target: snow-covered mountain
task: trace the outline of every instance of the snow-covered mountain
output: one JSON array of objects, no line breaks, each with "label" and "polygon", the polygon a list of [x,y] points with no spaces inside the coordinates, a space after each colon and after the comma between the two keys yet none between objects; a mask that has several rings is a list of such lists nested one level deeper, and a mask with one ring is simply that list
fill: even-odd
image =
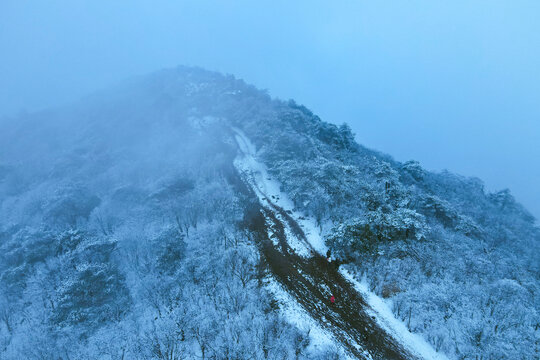
[{"label": "snow-covered mountain", "polygon": [[416,162],[399,163],[389,156],[358,145],[347,125],[337,126],[322,121],[304,106],[275,99],[236,78],[193,68],[182,67],[135,79],[66,107],[0,121],[0,359],[409,359],[534,359],[540,352],[540,231],[533,218],[506,190],[488,194],[479,179],[426,171]]}]

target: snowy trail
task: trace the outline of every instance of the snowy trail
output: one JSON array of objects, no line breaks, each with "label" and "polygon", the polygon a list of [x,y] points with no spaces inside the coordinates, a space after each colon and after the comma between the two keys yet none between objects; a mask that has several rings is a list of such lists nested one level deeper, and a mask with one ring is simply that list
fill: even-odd
[{"label": "snowy trail", "polygon": [[[337,340],[355,357],[363,359],[447,359],[443,355],[438,353],[420,336],[409,332],[403,323],[394,317],[386,303],[368,290],[365,284],[357,281],[352,275],[343,270],[338,271],[321,256],[327,249],[321,236],[313,220],[294,210],[293,204],[280,189],[280,184],[269,176],[264,164],[258,162],[255,148],[243,133],[237,129],[233,129],[241,155],[236,158],[234,164],[244,181],[257,198],[261,216],[255,228],[260,231],[262,242],[261,250],[265,256],[275,280],[270,280],[270,287],[276,297],[289,298],[293,296],[300,307],[289,306],[288,315],[298,323],[298,318],[303,318],[301,324],[312,327],[317,335],[315,340],[324,343]],[[332,305],[328,301],[330,294],[336,295],[338,302]]]},{"label": "snowy trail", "polygon": [[[317,228],[312,219],[304,217],[302,213],[294,210],[294,204],[285,194],[281,192],[280,184],[269,176],[265,166],[256,160],[256,152],[255,148],[243,133],[237,129],[233,129],[236,134],[236,141],[243,156],[235,160],[235,165],[242,175],[256,193],[262,205],[278,213],[278,218],[283,219],[287,224],[287,229],[295,235],[290,237],[291,243],[291,247],[296,250],[299,255],[306,256],[310,255],[310,250],[314,250],[320,254],[325,254],[328,249],[325,244]],[[301,244],[296,243],[299,239]]]}]

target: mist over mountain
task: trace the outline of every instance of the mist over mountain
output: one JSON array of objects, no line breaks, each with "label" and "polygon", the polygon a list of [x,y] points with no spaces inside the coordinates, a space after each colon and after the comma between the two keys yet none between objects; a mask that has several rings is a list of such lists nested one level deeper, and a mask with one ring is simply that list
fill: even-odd
[{"label": "mist over mountain", "polygon": [[357,144],[349,126],[328,124],[296,101],[280,101],[234,77],[195,68],[179,67],[134,79],[63,108],[22,115],[0,121],[0,359],[331,359],[340,358],[387,359],[435,358],[464,359],[532,359],[539,356],[540,316],[540,231],[533,216],[506,190],[487,192],[481,180],[444,172],[428,172],[415,161],[402,163],[385,154]]}]

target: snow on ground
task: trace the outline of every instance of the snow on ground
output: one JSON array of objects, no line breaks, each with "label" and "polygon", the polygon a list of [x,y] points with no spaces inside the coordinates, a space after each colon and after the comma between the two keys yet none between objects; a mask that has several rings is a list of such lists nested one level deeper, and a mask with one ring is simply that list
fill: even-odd
[{"label": "snow on ground", "polygon": [[291,324],[304,331],[309,331],[310,342],[307,348],[308,352],[313,353],[318,353],[327,350],[337,350],[340,354],[340,358],[347,359],[353,359],[344,349],[336,338],[327,330],[321,327],[296,301],[292,296],[287,293],[278,281],[271,277],[265,278],[265,287],[271,292],[273,296],[280,305],[280,311],[282,316]]},{"label": "snow on ground", "polygon": [[[272,210],[272,203],[284,209],[302,226],[308,240],[317,251],[324,252],[326,248],[313,222],[294,211],[294,205],[285,194],[281,192],[279,183],[271,179],[264,165],[256,160],[256,149],[240,130],[234,129],[236,133],[236,140],[242,154],[235,159],[235,165],[243,174],[257,195],[262,205]],[[307,350],[311,352],[316,352],[328,350],[336,350],[340,353],[340,357],[346,359],[352,359],[337,340],[329,331],[322,328],[297,302],[294,298],[285,291],[279,282],[271,277],[267,277],[265,281],[265,287],[269,290],[280,305],[280,310],[287,321],[302,330],[309,331],[310,343]],[[299,255],[309,256],[309,249],[294,236],[290,228],[286,226],[285,231],[289,244]],[[283,224],[287,224],[278,212],[273,212]]]},{"label": "snow on ground", "polygon": [[[324,243],[317,226],[314,220],[305,216],[299,211],[295,211],[294,204],[285,193],[281,192],[281,187],[278,181],[272,179],[269,175],[265,165],[257,160],[256,150],[254,146],[241,130],[233,128],[236,134],[236,139],[243,156],[238,156],[235,160],[235,165],[246,177],[256,192],[261,203],[266,207],[271,209],[271,203],[283,208],[302,228],[308,241],[315,250],[321,254],[325,254],[328,249]],[[290,246],[301,256],[309,256],[309,249],[294,236],[288,236]],[[282,220],[280,215],[276,212],[276,216]],[[285,229],[286,232],[291,233],[290,229]],[[283,221],[284,225],[288,222]]]},{"label": "snow on ground", "polygon": [[[243,155],[235,158],[235,166],[246,175],[262,204],[271,209],[271,202],[279,206],[289,213],[293,219],[299,223],[312,247],[321,254],[325,254],[328,249],[314,220],[295,210],[294,205],[285,193],[281,192],[279,182],[271,179],[264,164],[258,161],[255,147],[240,129],[233,129],[236,133],[236,140]],[[431,345],[421,336],[410,332],[402,321],[394,317],[389,305],[385,301],[369,290],[366,279],[359,281],[346,270],[340,269],[341,274],[353,284],[358,292],[365,298],[373,315],[378,323],[413,353],[422,358],[433,360],[447,360],[446,356],[435,351]],[[305,245],[297,240],[296,236],[290,236],[290,230],[286,229],[287,237],[290,246],[299,254],[303,256],[309,255],[309,251]],[[297,315],[303,311],[293,298],[289,298],[285,303],[294,304],[299,308],[291,308],[286,311],[293,323],[304,317]],[[281,297],[289,296],[284,290],[280,288],[279,284],[274,280],[269,287]],[[308,319],[317,326],[316,322],[304,312],[305,318],[303,324],[307,324]],[[319,334],[317,329],[315,333],[321,336],[317,341],[323,342],[329,339]]]},{"label": "snow on ground", "polygon": [[328,247],[326,246],[319,230],[314,219],[307,217],[303,216],[303,214],[295,210],[291,216],[295,219],[295,220],[302,228],[307,239],[314,249],[321,254],[326,254]]},{"label": "snow on ground", "polygon": [[414,354],[423,358],[431,360],[448,360],[444,354],[436,352],[433,348],[421,335],[412,333],[408,330],[404,323],[395,317],[391,310],[390,304],[369,290],[367,279],[363,278],[360,282],[349,272],[346,269],[340,268],[340,273],[355,286],[356,290],[364,297],[370,307],[371,315],[374,316],[379,325],[391,334],[395,338]]}]

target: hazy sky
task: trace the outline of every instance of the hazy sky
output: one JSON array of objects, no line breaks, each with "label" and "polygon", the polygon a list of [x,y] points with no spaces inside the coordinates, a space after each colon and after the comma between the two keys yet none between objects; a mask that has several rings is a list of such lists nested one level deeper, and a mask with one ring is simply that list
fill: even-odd
[{"label": "hazy sky", "polygon": [[181,64],[194,65],[233,74],[281,98],[293,98],[309,107],[327,121],[350,124],[362,144],[390,154],[399,160],[417,159],[428,169],[438,170],[446,168],[459,174],[482,177],[489,190],[508,188],[540,219],[540,1],[433,1],[224,1],[46,0],[0,0],[0,115],[16,114],[22,110],[30,111],[71,101],[89,92],[115,83],[127,77]]}]

